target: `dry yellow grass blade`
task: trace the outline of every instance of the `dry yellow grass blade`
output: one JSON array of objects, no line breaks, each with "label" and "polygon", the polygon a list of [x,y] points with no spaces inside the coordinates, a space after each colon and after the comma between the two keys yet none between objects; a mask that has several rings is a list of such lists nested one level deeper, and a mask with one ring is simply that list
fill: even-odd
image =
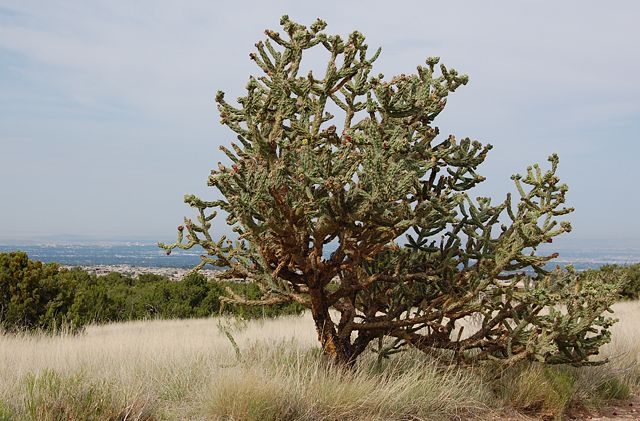
[{"label": "dry yellow grass blade", "polygon": [[[362,361],[354,371],[339,370],[325,365],[318,350],[312,320],[307,316],[238,323],[231,319],[155,320],[91,326],[83,334],[54,336],[21,334],[0,336],[0,419],[29,419],[33,420],[82,419],[293,419],[446,419],[453,416],[487,416],[491,412],[513,409],[548,414],[562,414],[578,405],[595,407],[610,398],[623,397],[640,386],[640,370],[636,364],[640,355],[640,302],[628,302],[615,305],[616,316],[622,320],[614,328],[613,342],[602,350],[613,360],[607,366],[576,369],[526,365],[491,381],[485,369],[444,368],[435,361],[415,352],[405,353],[379,367],[373,354]],[[224,330],[231,334],[240,351],[239,360]]]}]

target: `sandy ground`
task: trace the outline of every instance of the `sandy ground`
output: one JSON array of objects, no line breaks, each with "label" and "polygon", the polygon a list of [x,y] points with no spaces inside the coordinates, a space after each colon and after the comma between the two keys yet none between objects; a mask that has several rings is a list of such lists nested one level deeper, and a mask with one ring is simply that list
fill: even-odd
[{"label": "sandy ground", "polygon": [[578,420],[584,419],[597,421],[630,420],[640,420],[640,396],[635,396],[634,398],[627,401],[620,402],[615,405],[606,408],[601,411],[600,414],[578,414],[571,419]]},{"label": "sandy ground", "polygon": [[[615,404],[602,409],[599,413],[581,412],[575,413],[565,419],[567,420],[576,421],[586,420],[595,421],[635,420],[640,421],[640,394],[628,400],[618,402]],[[483,421],[550,421],[554,420],[553,416],[540,416],[532,417],[519,413],[511,414],[500,414],[487,419],[483,417]]]}]

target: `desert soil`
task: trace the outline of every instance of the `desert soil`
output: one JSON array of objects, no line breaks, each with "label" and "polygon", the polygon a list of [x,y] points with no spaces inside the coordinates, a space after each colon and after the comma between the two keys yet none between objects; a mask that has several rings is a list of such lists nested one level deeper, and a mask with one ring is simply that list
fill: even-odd
[{"label": "desert soil", "polygon": [[605,408],[598,414],[577,414],[571,419],[578,420],[606,421],[621,420],[640,420],[640,394],[629,400],[619,402],[616,404]]}]

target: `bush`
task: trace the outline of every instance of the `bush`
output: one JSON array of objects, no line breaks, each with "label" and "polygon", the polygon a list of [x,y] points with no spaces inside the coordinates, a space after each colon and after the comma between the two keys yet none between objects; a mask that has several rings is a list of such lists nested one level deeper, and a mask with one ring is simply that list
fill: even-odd
[{"label": "bush", "polygon": [[[46,264],[30,260],[24,252],[0,253],[0,327],[8,331],[31,330],[53,331],[63,327],[75,331],[90,323],[101,323],[152,318],[180,318],[205,317],[217,314],[222,310],[220,299],[225,287],[219,282],[212,281],[200,274],[190,274],[181,281],[176,282],[162,276],[147,274],[134,278],[118,273],[113,273],[100,277],[88,273],[78,268],[62,269],[56,264]],[[273,308],[227,306],[223,309],[226,314],[235,314],[243,318],[274,317],[279,315],[301,313],[302,307],[298,305],[284,304]],[[238,293],[250,296],[260,296],[257,286],[250,284],[235,284],[230,287]]]},{"label": "bush", "polygon": [[640,263],[628,266],[616,265],[604,265],[597,269],[591,269],[583,272],[582,277],[592,274],[602,273],[609,276],[613,276],[617,278],[624,279],[623,285],[620,291],[621,298],[630,300],[634,300],[640,298]]},{"label": "bush", "polygon": [[8,330],[31,329],[49,329],[62,326],[68,323],[67,315],[69,307],[73,304],[74,287],[65,279],[58,279],[59,266],[55,264],[44,264],[40,262],[29,260],[25,253],[0,254],[0,320],[4,328]]},{"label": "bush", "polygon": [[626,275],[627,280],[621,292],[622,297],[626,299],[636,299],[640,298],[640,264],[636,264],[631,266],[625,267],[623,269],[624,275]]}]

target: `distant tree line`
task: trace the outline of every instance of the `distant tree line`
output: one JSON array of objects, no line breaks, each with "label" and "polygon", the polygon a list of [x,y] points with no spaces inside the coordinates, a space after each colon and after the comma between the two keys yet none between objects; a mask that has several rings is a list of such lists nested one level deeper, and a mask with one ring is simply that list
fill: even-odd
[{"label": "distant tree line", "polygon": [[[135,278],[117,273],[101,276],[96,276],[78,268],[66,269],[55,263],[44,263],[32,260],[23,252],[0,253],[0,330],[9,331],[41,330],[50,331],[61,329],[76,331],[89,323],[102,323],[153,318],[177,318],[205,317],[221,313],[234,314],[244,318],[271,317],[287,314],[297,314],[303,310],[299,304],[284,304],[274,307],[255,306],[221,305],[220,297],[225,293],[225,287],[220,282],[209,280],[201,274],[190,274],[178,282],[159,275],[145,274]],[[246,296],[260,297],[261,293],[256,284],[231,284],[233,290]]]},{"label": "distant tree line", "polygon": [[[229,304],[221,305],[220,297],[226,294],[223,284],[199,274],[191,274],[178,281],[154,274],[144,274],[135,278],[115,272],[105,276],[96,276],[78,268],[66,269],[55,263],[44,263],[32,260],[23,252],[0,253],[0,329],[7,331],[39,330],[50,331],[60,329],[79,330],[88,323],[103,323],[154,318],[162,319],[204,317],[223,313],[236,315],[245,318],[270,317],[302,313],[303,307],[295,303],[290,303],[273,306],[245,306]],[[604,271],[626,276],[627,281],[621,293],[621,299],[640,299],[640,263],[631,266],[607,265],[584,272]],[[236,293],[257,299],[262,294],[254,283],[237,283],[230,286]]]}]

